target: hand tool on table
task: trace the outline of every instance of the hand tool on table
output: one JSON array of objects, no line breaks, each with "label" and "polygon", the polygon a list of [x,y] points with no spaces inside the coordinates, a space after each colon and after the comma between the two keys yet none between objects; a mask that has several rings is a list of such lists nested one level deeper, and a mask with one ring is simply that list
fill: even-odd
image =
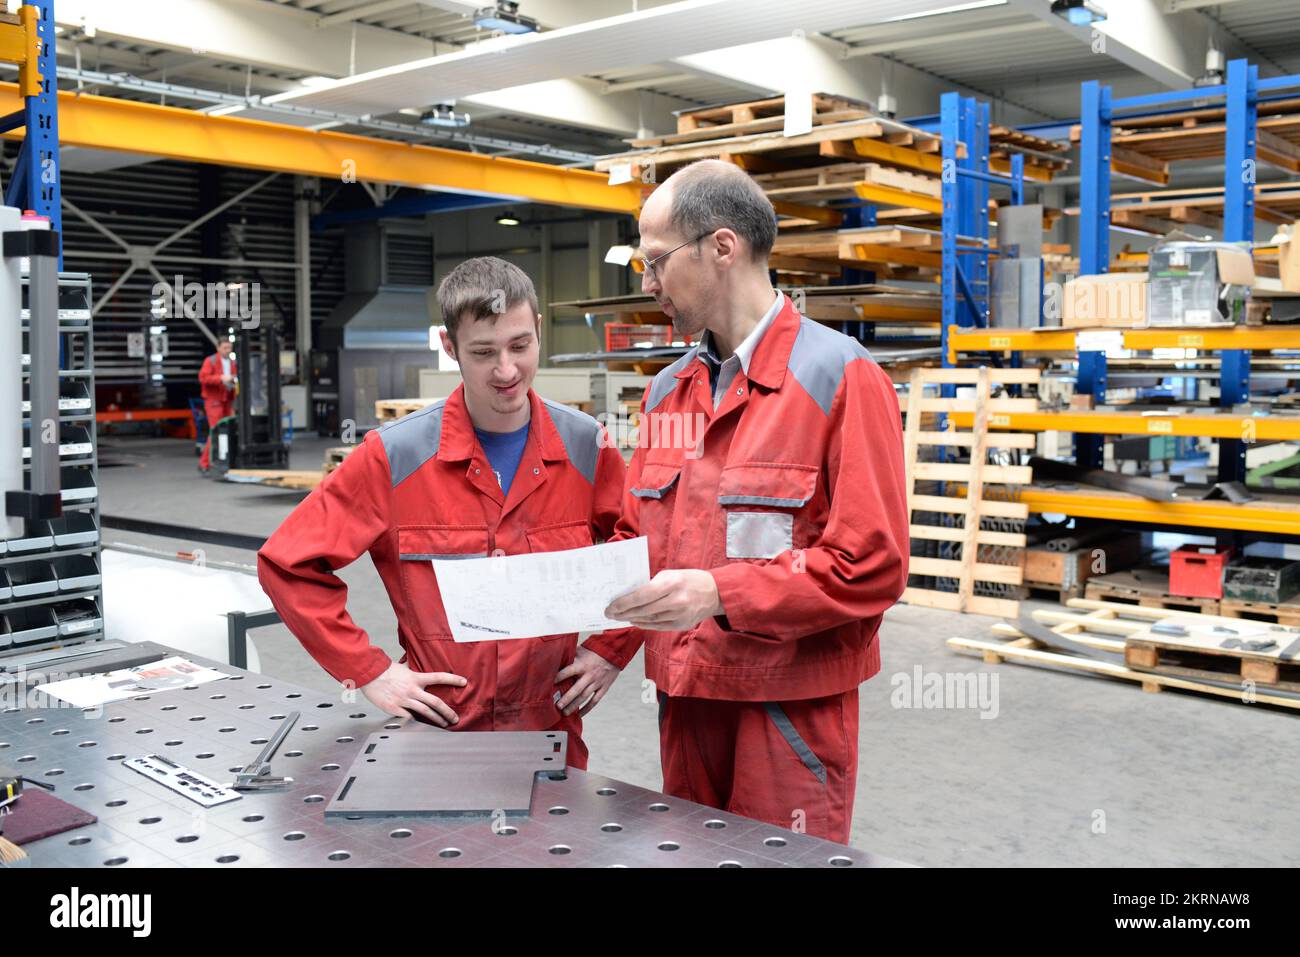
[{"label": "hand tool on table", "polygon": [[293,782],[293,778],[273,776],[270,761],[289,732],[301,715],[299,711],[293,711],[286,716],[275,733],[264,746],[255,759],[240,770],[231,786],[234,790],[255,792],[287,786]]}]

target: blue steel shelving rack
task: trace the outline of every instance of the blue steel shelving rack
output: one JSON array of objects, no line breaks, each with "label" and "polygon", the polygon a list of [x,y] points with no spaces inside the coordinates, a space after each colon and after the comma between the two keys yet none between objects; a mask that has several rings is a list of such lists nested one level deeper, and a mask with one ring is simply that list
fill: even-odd
[{"label": "blue steel shelving rack", "polygon": [[[1109,263],[1111,124],[1118,115],[1129,118],[1176,111],[1206,100],[1221,100],[1225,107],[1223,240],[1230,242],[1253,243],[1255,228],[1256,111],[1260,101],[1280,97],[1281,91],[1300,88],[1300,74],[1260,80],[1257,67],[1240,58],[1229,62],[1224,83],[1196,89],[1114,99],[1110,87],[1093,80],[1081,86],[1080,193],[1080,274],[1106,273]],[[1250,352],[1246,350],[1222,350],[1219,406],[1228,407],[1250,400]],[[1104,398],[1107,372],[1105,352],[1079,352],[1076,391]],[[1245,445],[1239,440],[1220,440],[1219,481],[1241,481],[1245,474]],[[1078,464],[1101,468],[1104,436],[1075,434],[1075,451]]]},{"label": "blue steel shelving rack", "polygon": [[[943,366],[950,366],[948,339],[951,327],[986,328],[989,322],[989,192],[992,185],[1009,187],[1013,205],[1024,203],[1024,155],[1012,153],[1010,174],[993,173],[989,168],[989,104],[952,91],[941,95],[939,129],[942,140],[941,192],[942,202],[941,237],[941,350]],[[965,156],[959,156],[958,143],[965,144]],[[945,396],[952,393],[953,386],[943,386]]]}]

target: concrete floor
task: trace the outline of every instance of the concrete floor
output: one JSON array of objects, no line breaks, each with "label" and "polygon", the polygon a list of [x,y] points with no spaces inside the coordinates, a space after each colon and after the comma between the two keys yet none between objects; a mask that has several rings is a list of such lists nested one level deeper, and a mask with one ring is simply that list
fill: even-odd
[{"label": "concrete floor", "polygon": [[[991,619],[901,605],[887,613],[882,630],[883,671],[861,688],[860,766],[852,844],[903,861],[929,866],[1293,866],[1300,858],[1300,820],[1294,811],[1294,795],[1300,791],[1300,762],[1295,761],[1296,716],[1289,712],[1179,692],[1146,694],[1130,683],[1010,664],[992,665],[944,646],[950,636],[988,637]],[[268,536],[302,494],[200,479],[187,442],[131,438],[100,442],[103,512]],[[638,656],[586,723],[592,771],[651,788],[660,787],[655,706],[642,701],[643,664]],[[909,708],[892,706],[894,686],[911,678],[917,665],[926,673],[982,676],[997,708]],[[371,563],[365,558],[343,571],[353,616],[391,655],[399,654],[392,611]],[[265,673],[325,691],[337,687],[281,625],[254,633]],[[300,437],[293,447],[292,468],[318,468],[331,440]],[[103,539],[173,552],[185,544],[105,529]],[[207,546],[207,559],[252,566],[252,553]],[[166,634],[141,636],[167,643]]]}]

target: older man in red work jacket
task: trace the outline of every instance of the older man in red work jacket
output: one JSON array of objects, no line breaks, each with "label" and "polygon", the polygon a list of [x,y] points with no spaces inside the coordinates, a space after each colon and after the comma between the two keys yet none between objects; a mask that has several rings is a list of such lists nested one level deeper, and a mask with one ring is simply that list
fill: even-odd
[{"label": "older man in red work jacket", "polygon": [[[464,643],[453,642],[431,560],[552,551],[587,546],[613,533],[626,471],[621,455],[604,441],[597,421],[577,410],[541,399],[530,388],[538,364],[540,316],[532,283],[519,267],[487,256],[462,263],[445,278],[437,293],[445,324],[443,347],[459,361],[463,382],[451,396],[374,432],[289,516],[259,552],[259,579],[285,623],[329,674],[361,690],[380,709],[458,730],[563,730],[569,733],[568,765],[585,769],[588,751],[581,738],[581,719],[603,696],[620,671],[610,662],[629,630],[592,636],[579,649],[576,635]],[[346,586],[334,573],[368,551],[391,599],[405,656],[395,664],[346,613]]]},{"label": "older man in red work jacket", "polygon": [[645,629],[645,668],[658,689],[664,790],[671,794],[847,844],[850,831],[858,755],[858,686],[881,668],[877,634],[883,613],[899,598],[906,584],[909,541],[899,407],[891,381],[858,342],[804,317],[769,283],[767,259],[776,234],[776,215],[760,188],[736,166],[705,160],[673,174],[646,200],[640,219],[644,292],[652,293],[679,333],[700,337],[697,347],[655,377],[642,400],[641,444],[633,457],[617,537],[648,535],[653,581],[612,603],[605,614]]},{"label": "older man in red work jacket", "polygon": [[209,432],[209,436],[201,454],[198,466],[200,472],[206,474],[210,466],[211,431],[220,420],[234,414],[234,390],[238,375],[237,361],[232,357],[233,344],[228,340],[221,340],[215,353],[206,357],[200,368],[199,378]]}]

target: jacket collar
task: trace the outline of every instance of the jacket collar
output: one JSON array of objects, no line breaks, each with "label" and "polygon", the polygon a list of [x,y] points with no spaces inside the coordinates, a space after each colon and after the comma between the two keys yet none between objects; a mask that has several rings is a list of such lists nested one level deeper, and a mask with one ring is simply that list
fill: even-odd
[{"label": "jacket collar", "polygon": [[[444,405],[437,458],[444,461],[465,461],[473,458],[478,442],[464,399],[464,386],[462,382],[447,399]],[[555,461],[567,459],[567,451],[547,409],[535,391],[530,387],[528,394],[530,409],[529,445],[537,441],[544,461]]]},{"label": "jacket collar", "polygon": [[[783,382],[794,343],[798,333],[801,317],[790,298],[782,292],[782,305],[772,323],[760,339],[750,360],[746,376],[750,381],[773,390],[779,389]],[[679,379],[691,377],[699,366],[696,362],[688,360],[674,376]],[[703,346],[701,341],[690,354],[693,359],[699,357]]]}]

